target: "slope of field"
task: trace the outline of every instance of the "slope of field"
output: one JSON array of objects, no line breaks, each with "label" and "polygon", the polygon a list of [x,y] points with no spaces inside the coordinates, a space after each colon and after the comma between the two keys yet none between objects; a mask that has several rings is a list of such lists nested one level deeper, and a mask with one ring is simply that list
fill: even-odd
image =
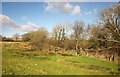
[{"label": "slope of field", "polygon": [[67,52],[67,54],[73,54],[68,56],[53,53],[49,54],[47,52],[43,52],[29,51],[23,47],[27,44],[25,43],[4,43],[2,49],[2,71],[3,75],[114,75],[118,74],[118,65],[116,63],[112,62],[105,61],[94,58],[90,58],[85,56],[76,56],[74,52]]}]

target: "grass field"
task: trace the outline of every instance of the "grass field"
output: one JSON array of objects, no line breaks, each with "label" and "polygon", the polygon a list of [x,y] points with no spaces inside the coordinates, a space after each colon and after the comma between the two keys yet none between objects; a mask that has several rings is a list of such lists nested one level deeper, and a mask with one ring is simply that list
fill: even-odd
[{"label": "grass field", "polygon": [[24,48],[21,46],[25,44],[26,43],[21,43],[19,44],[15,43],[9,44],[3,44],[2,51],[2,74],[5,75],[113,75],[118,74],[118,64],[114,63],[115,62],[110,62],[101,60],[94,58],[92,58],[84,56],[76,56],[74,52],[67,52],[67,54],[73,54],[70,56],[64,56],[57,54],[47,54],[46,52],[42,52],[38,51],[39,52],[33,51],[28,51]]}]

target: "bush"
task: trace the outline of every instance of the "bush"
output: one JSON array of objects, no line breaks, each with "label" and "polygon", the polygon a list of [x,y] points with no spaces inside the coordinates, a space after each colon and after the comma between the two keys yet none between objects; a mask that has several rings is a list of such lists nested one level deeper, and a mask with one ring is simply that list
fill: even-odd
[{"label": "bush", "polygon": [[70,39],[66,40],[65,40],[64,44],[64,48],[67,50],[70,50],[75,48],[76,42],[73,40],[68,40]]},{"label": "bush", "polygon": [[45,46],[47,42],[46,43],[48,33],[46,29],[44,28],[39,28],[38,30],[31,33],[31,44],[35,50],[42,50]]}]

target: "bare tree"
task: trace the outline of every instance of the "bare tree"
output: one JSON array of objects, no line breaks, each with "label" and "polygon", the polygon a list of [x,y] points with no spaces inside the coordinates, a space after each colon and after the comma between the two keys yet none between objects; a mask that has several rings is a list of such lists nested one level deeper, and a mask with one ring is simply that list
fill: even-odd
[{"label": "bare tree", "polygon": [[65,38],[65,29],[64,25],[60,24],[56,25],[53,29],[52,34],[52,39],[53,37],[54,41],[57,41],[57,45],[55,46],[62,46],[60,45],[64,42]]},{"label": "bare tree", "polygon": [[83,31],[84,22],[82,21],[75,21],[72,28],[73,30],[74,38],[76,41],[76,47],[74,48],[78,49],[79,42],[81,37],[81,35]]},{"label": "bare tree", "polygon": [[31,37],[31,43],[34,49],[38,50],[42,50],[46,45],[46,41],[48,36],[48,31],[44,28],[40,28],[36,31],[32,32]]},{"label": "bare tree", "polygon": [[119,12],[120,5],[116,4],[118,5],[115,5],[111,7],[107,8],[101,12],[100,16],[100,20],[101,22],[105,27],[106,28],[109,30],[112,35],[112,37],[115,39],[113,40],[120,41],[120,38],[117,37],[120,37],[120,28],[118,22],[118,15],[120,15]]},{"label": "bare tree", "polygon": [[[120,29],[119,25],[118,18],[120,14],[119,11],[120,5],[118,4],[117,4],[113,6],[105,9],[100,13],[100,26],[101,24],[103,28],[100,28],[96,31],[98,31],[97,34],[93,34],[97,37],[97,39],[99,42],[99,44],[103,45],[103,48],[105,44],[104,43],[108,44],[107,45],[106,48],[107,46],[107,50],[105,51],[109,51],[108,54],[109,54],[109,58],[112,58],[110,57],[114,58],[114,53],[119,51],[120,47],[119,48],[120,42],[120,37],[119,39],[120,35]],[[114,52],[113,50],[114,48]],[[113,58],[112,60],[114,60]]]}]

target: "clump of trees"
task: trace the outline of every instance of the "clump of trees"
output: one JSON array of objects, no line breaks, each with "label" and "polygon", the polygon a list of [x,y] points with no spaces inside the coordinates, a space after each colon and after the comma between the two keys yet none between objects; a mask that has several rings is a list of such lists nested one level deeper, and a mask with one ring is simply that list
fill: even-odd
[{"label": "clump of trees", "polygon": [[83,20],[77,20],[72,23],[66,24],[57,24],[53,29],[51,33],[49,32],[44,28],[40,28],[36,31],[35,31],[25,34],[22,36],[24,41],[28,41],[32,43],[31,44],[36,50],[40,50],[46,47],[46,46],[51,47],[51,46],[58,47],[62,48],[66,50],[78,49],[82,48],[83,50],[87,49],[91,49],[99,52],[99,51],[104,53],[102,54],[107,54],[110,61],[111,56],[113,61],[115,59],[113,59],[116,52],[117,52],[117,54],[120,49],[120,32],[120,28],[118,20],[118,16],[120,15],[119,10],[120,5],[118,4],[117,4],[113,6],[105,9],[99,14],[99,19],[97,24],[90,24],[86,25]]}]

